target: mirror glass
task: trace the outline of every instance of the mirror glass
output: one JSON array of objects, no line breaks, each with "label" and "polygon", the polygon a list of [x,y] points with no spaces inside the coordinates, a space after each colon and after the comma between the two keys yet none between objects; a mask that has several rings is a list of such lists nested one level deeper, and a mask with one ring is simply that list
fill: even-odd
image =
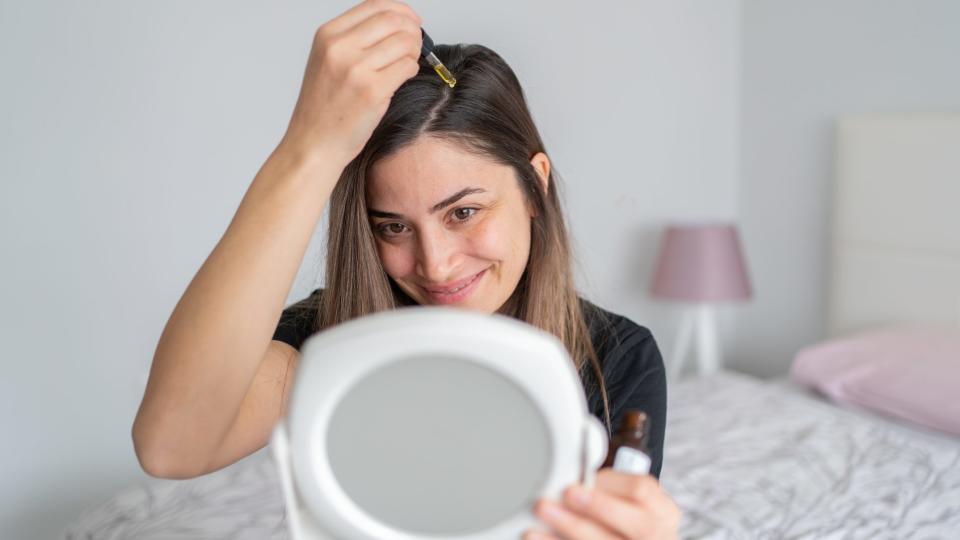
[{"label": "mirror glass", "polygon": [[466,359],[426,356],[395,361],[364,376],[345,393],[333,412],[326,437],[328,457],[334,475],[344,492],[361,508],[386,525],[415,534],[462,535],[489,528],[520,512],[529,510],[545,482],[551,461],[551,443],[548,428],[536,405],[516,383],[493,370]]}]

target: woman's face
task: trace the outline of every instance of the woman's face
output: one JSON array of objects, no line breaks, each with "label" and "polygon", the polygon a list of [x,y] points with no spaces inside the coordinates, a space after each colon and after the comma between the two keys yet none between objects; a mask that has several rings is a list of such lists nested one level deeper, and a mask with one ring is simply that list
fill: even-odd
[{"label": "woman's face", "polygon": [[[465,150],[455,143],[428,136],[421,136],[413,143],[374,164],[369,174],[366,194],[370,220],[377,243],[379,256],[388,275],[413,299],[420,305],[448,305],[494,314],[506,301],[518,284],[529,258],[532,209],[527,203],[512,168]],[[549,161],[542,152],[531,159],[545,189],[549,175]]]}]

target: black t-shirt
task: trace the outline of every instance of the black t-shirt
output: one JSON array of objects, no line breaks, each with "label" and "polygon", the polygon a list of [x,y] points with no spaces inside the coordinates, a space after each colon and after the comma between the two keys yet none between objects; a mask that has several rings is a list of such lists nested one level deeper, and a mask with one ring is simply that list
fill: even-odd
[{"label": "black t-shirt", "polygon": [[[608,395],[612,424],[615,431],[620,427],[625,410],[638,409],[647,413],[651,426],[648,444],[652,460],[651,474],[659,479],[662,462],[666,412],[666,380],[663,360],[656,342],[648,328],[638,325],[626,317],[605,310],[581,298],[581,304],[595,350],[600,361]],[[280,318],[273,339],[287,343],[299,350],[305,340],[317,330],[316,316],[322,289],[316,289],[310,296],[286,308]],[[586,369],[583,382],[590,412],[603,423],[604,419],[602,398],[592,369]]]}]

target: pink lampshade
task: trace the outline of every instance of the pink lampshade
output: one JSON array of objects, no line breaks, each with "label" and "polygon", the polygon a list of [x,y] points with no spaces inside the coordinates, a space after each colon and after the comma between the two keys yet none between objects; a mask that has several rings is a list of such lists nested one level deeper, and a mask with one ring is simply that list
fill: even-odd
[{"label": "pink lampshade", "polygon": [[745,300],[752,296],[751,287],[736,226],[731,224],[716,224],[712,225],[669,225],[664,232],[651,289],[653,295],[664,299],[702,302]]}]

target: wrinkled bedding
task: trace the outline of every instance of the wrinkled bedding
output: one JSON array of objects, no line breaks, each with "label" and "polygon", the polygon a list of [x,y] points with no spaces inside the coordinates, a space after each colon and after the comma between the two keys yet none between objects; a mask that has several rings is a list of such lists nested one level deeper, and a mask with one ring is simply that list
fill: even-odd
[{"label": "wrinkled bedding", "polygon": [[[960,538],[960,440],[834,405],[783,381],[770,382],[728,372],[670,385],[662,483],[684,510],[681,537],[695,539]],[[288,539],[277,475],[269,455],[263,451],[211,475],[185,481],[155,480],[123,492],[75,520],[65,535],[71,539],[219,539]]]},{"label": "wrinkled bedding", "polygon": [[684,538],[960,538],[960,439],[910,426],[866,412],[840,407],[784,380],[768,382],[727,371],[713,376],[680,382],[670,388],[664,465],[660,480],[685,512],[681,533]]}]

